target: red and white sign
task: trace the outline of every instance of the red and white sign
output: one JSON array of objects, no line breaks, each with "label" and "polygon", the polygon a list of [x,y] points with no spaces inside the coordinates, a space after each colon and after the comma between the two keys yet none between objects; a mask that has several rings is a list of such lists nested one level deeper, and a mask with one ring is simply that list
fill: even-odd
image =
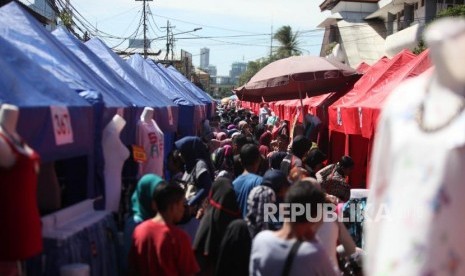
[{"label": "red and white sign", "polygon": [[74,142],[73,135],[73,131],[72,127],[71,120],[67,107],[59,106],[50,106],[52,122],[53,125],[55,140],[56,145],[62,145],[72,143]]}]

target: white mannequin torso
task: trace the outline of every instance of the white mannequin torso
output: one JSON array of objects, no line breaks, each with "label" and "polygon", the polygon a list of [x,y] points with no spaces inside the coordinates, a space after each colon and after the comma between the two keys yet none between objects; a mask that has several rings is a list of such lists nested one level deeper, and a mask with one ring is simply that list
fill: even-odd
[{"label": "white mannequin torso", "polygon": [[139,164],[139,172],[138,177],[142,177],[144,175],[148,173],[153,173],[158,175],[163,176],[164,160],[164,135],[153,118],[154,108],[146,107],[141,115],[140,120],[137,126],[137,131],[136,140],[138,145],[144,148],[146,154],[147,160],[143,163]]},{"label": "white mannequin torso", "polygon": [[119,136],[126,123],[124,119],[117,114],[113,118],[103,130],[102,144],[105,163],[104,171],[105,181],[105,192],[106,198],[105,209],[111,211],[118,212],[121,193],[122,182],[121,177],[122,169],[125,161],[130,155],[129,151],[121,141]]},{"label": "white mannequin torso", "polygon": [[143,121],[150,124],[153,119],[153,115],[154,111],[153,108],[147,107],[145,107],[141,115],[141,121]]},{"label": "white mannequin torso", "polygon": [[[426,34],[426,40],[430,47],[430,53],[433,63],[436,67],[433,76],[425,74],[402,83],[392,94],[386,103],[379,121],[373,151],[370,175],[370,189],[368,199],[367,218],[364,230],[366,244],[365,275],[465,275],[465,267],[458,264],[465,259],[465,249],[462,245],[465,225],[461,219],[465,210],[463,178],[465,180],[465,118],[464,105],[465,69],[462,64],[465,53],[461,53],[465,44],[465,20],[451,21],[444,25],[447,20],[431,24]],[[423,117],[417,117],[420,105],[424,106]]]},{"label": "white mannequin torso", "polygon": [[[465,69],[462,62],[465,58],[465,52],[463,48],[465,44],[465,20],[460,20],[446,19],[441,22],[437,22],[431,26],[425,34],[425,38],[430,50],[430,56],[436,68],[434,74],[427,85],[428,95],[424,100],[424,114],[423,121],[426,127],[434,128],[444,124],[444,118],[452,118],[456,114],[463,104],[465,95]],[[439,112],[444,117],[435,116]]]},{"label": "white mannequin torso", "polygon": [[[8,139],[11,144],[15,145],[15,147],[18,151],[27,155],[31,155],[33,152],[33,150],[25,144],[20,145],[21,140],[20,136],[16,132],[16,127],[19,115],[19,110],[16,106],[8,104],[3,104],[0,109],[0,133],[6,138],[0,137],[0,167],[6,168],[10,168],[15,164],[16,158],[9,145],[5,138]],[[35,170],[38,171],[38,166]]]}]

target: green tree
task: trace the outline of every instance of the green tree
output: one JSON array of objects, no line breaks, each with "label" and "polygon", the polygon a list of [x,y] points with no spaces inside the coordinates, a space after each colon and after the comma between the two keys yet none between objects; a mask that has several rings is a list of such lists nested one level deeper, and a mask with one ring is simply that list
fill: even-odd
[{"label": "green tree", "polygon": [[457,5],[443,10],[439,12],[435,18],[436,19],[444,17],[465,17],[465,5]]},{"label": "green tree", "polygon": [[[430,22],[429,21],[428,25],[440,18],[447,17],[464,17],[465,19],[465,5],[457,5],[443,10],[439,12],[435,18]],[[422,52],[427,49],[426,45],[423,40],[420,40],[417,46],[413,51],[413,53],[418,54]]]},{"label": "green tree", "polygon": [[301,51],[299,49],[299,42],[298,40],[299,36],[298,32],[293,33],[290,26],[283,26],[277,30],[273,37],[275,39],[279,42],[280,45],[277,49],[275,53],[268,57],[261,58],[254,61],[249,61],[247,66],[247,70],[239,77],[239,86],[240,86],[248,82],[257,72],[270,63],[277,60],[297,55],[301,55]]},{"label": "green tree", "polygon": [[71,14],[67,11],[63,10],[63,11],[58,14],[60,15],[58,15],[62,22],[63,26],[65,26],[68,30],[72,29],[72,26],[73,22]]},{"label": "green tree", "polygon": [[299,49],[299,32],[293,32],[291,26],[283,26],[277,30],[273,37],[275,39],[280,43],[280,45],[277,50],[276,55],[280,58],[285,58],[297,55],[301,55],[301,51]]},{"label": "green tree", "polygon": [[270,57],[266,58],[261,58],[257,60],[253,61],[249,61],[247,67],[246,71],[239,77],[239,83],[238,81],[239,86],[240,86],[246,83],[260,70],[271,62],[276,60],[275,56]]}]

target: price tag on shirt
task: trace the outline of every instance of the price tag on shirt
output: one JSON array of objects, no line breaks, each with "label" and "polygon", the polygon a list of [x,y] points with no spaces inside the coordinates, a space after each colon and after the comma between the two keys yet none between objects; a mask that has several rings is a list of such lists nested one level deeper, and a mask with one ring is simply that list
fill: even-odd
[{"label": "price tag on shirt", "polygon": [[72,143],[74,142],[73,137],[73,132],[72,128],[71,119],[67,107],[61,106],[50,106],[51,113],[51,117],[54,131],[55,141],[56,145],[62,145]]},{"label": "price tag on shirt", "polygon": [[145,151],[143,147],[136,145],[132,145],[133,153],[133,157],[135,162],[140,163],[145,163],[147,160],[147,156]]}]

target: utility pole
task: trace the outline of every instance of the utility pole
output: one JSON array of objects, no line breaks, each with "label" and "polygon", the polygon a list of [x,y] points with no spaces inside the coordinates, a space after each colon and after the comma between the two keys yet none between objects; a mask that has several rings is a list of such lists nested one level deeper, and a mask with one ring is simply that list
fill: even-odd
[{"label": "utility pole", "polygon": [[174,36],[172,32],[172,29],[176,27],[171,25],[169,19],[167,22],[167,26],[161,28],[166,28],[166,49],[165,60],[168,60],[169,58],[170,50],[171,52],[171,59],[175,58],[174,57]]},{"label": "utility pole", "polygon": [[170,30],[170,23],[168,19],[167,24],[167,28],[166,26],[167,31],[166,36],[166,51],[165,60],[169,59],[168,58],[168,57],[170,50],[169,34]]},{"label": "utility pole", "polygon": [[147,40],[146,33],[147,29],[146,20],[146,0],[143,0],[143,27],[144,45],[144,59],[148,58],[147,57]]},{"label": "utility pole", "polygon": [[147,30],[147,20],[146,13],[147,15],[146,8],[146,2],[150,1],[154,1],[152,0],[134,0],[137,1],[142,1],[143,3],[143,42],[144,46],[143,48],[144,54],[144,58],[146,59],[148,55],[148,49]]}]

